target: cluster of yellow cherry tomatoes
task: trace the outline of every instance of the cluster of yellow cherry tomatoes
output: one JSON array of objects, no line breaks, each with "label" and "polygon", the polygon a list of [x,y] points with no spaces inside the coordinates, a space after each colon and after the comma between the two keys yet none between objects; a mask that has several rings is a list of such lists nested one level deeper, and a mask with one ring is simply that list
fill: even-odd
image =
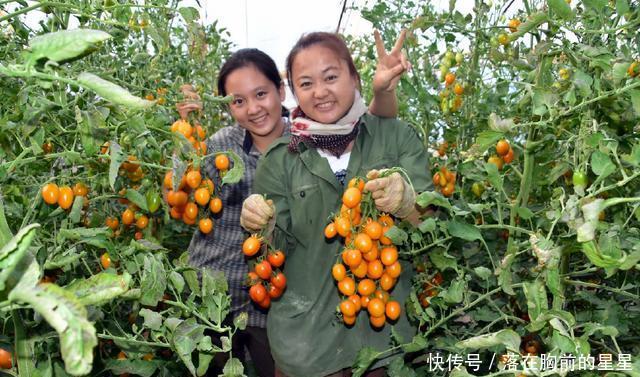
[{"label": "cluster of yellow cherry tomatoes", "polygon": [[[189,225],[194,225],[197,220],[199,229],[202,233],[207,234],[211,232],[213,228],[213,220],[207,216],[203,216],[198,221],[198,216],[200,212],[200,207],[208,208],[212,214],[218,214],[222,209],[222,202],[220,198],[215,195],[215,187],[213,181],[207,178],[203,179],[199,168],[188,169],[183,176],[181,181],[178,186],[177,190],[173,191],[173,172],[169,171],[165,174],[163,185],[166,190],[165,199],[170,208],[170,214],[173,219],[180,220]],[[228,164],[228,157],[225,155],[219,155],[216,161],[226,159]]]},{"label": "cluster of yellow cherry tomatoes", "polygon": [[325,227],[324,234],[326,238],[332,239],[338,235],[344,238],[344,248],[338,261],[332,266],[332,275],[343,298],[338,307],[343,322],[348,326],[353,325],[360,310],[367,309],[371,325],[375,328],[383,327],[386,320],[393,321],[397,320],[402,312],[400,302],[390,299],[389,292],[393,289],[402,270],[398,257],[398,250],[384,233],[393,226],[394,220],[387,214],[378,214],[369,197],[363,200],[365,180],[354,177],[343,194],[341,212]]},{"label": "cluster of yellow cherry tomatoes", "polygon": [[514,152],[507,140],[502,139],[496,143],[496,151],[497,155],[493,155],[489,158],[487,162],[494,164],[498,169],[498,170],[502,170],[504,164],[510,164],[514,159]]},{"label": "cluster of yellow cherry tomatoes", "polygon": [[88,204],[88,188],[84,183],[80,182],[75,183],[73,188],[67,185],[59,187],[55,182],[51,182],[44,185],[41,190],[41,195],[46,204],[53,205],[57,205],[63,209],[66,210],[70,209],[73,204],[75,197],[78,196],[83,197],[85,201],[85,205]]},{"label": "cluster of yellow cherry tomatoes", "polygon": [[464,84],[456,80],[456,73],[450,71],[450,68],[456,65],[460,65],[464,60],[463,54],[459,52],[455,54],[451,51],[447,51],[441,61],[440,66],[441,80],[445,82],[445,89],[439,93],[441,100],[441,111],[445,114],[449,113],[449,111],[456,112],[461,108],[463,102],[462,97],[465,91]]},{"label": "cluster of yellow cherry tomatoes", "polygon": [[455,191],[456,173],[448,170],[444,165],[432,177],[435,189],[440,192],[443,196],[448,197],[452,196]]},{"label": "cluster of yellow cherry tomatoes", "polygon": [[242,250],[246,257],[253,258],[257,256],[252,269],[248,274],[249,293],[251,300],[261,307],[265,309],[269,308],[272,300],[280,297],[285,289],[287,281],[285,275],[281,270],[285,260],[285,254],[280,250],[272,250],[267,243],[265,252],[259,253],[263,248],[263,239],[257,235],[252,235],[243,242]]},{"label": "cluster of yellow cherry tomatoes", "polygon": [[[190,166],[184,175],[174,191],[173,171],[171,170],[166,173],[163,180],[163,186],[165,190],[164,196],[165,200],[170,207],[170,214],[173,219],[180,220],[189,225],[193,225],[198,221],[198,228],[202,233],[207,234],[213,230],[213,220],[207,216],[198,216],[203,213],[199,207],[208,208],[211,214],[218,214],[222,209],[223,205],[221,199],[215,195],[216,189],[214,182],[208,178],[204,178],[200,167]],[[190,142],[199,155],[206,154],[206,133],[201,125],[192,126],[186,119],[179,119],[171,125],[171,132],[182,134]],[[214,163],[221,176],[227,172],[230,166],[230,160],[226,154],[217,154]]]},{"label": "cluster of yellow cherry tomatoes", "polygon": [[165,94],[166,95],[168,91],[166,88],[158,88],[156,91],[157,95],[157,99],[152,93],[148,93],[145,97],[146,100],[153,101],[155,100],[158,105],[164,105],[166,102]]},{"label": "cluster of yellow cherry tomatoes", "polygon": [[172,124],[170,129],[174,133],[182,134],[191,144],[196,151],[198,155],[202,155],[206,154],[206,142],[205,144],[206,132],[200,124],[196,124],[194,128],[187,120],[183,119],[179,119]]}]

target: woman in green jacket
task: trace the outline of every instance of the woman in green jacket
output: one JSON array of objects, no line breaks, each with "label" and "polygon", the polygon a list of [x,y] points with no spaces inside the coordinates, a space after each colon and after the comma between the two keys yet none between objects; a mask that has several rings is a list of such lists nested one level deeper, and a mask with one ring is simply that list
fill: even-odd
[{"label": "woman in green jacket", "polygon": [[[323,229],[333,213],[339,212],[345,183],[353,177],[366,175],[369,179],[364,189],[371,192],[377,209],[416,224],[421,214],[415,203],[414,189],[421,192],[430,188],[428,158],[420,140],[412,128],[398,120],[381,118],[368,114],[359,93],[360,79],[344,41],[333,33],[312,33],[302,37],[293,48],[287,60],[287,71],[292,91],[300,105],[292,113],[291,136],[279,139],[266,152],[257,167],[253,192],[263,194],[274,203],[267,202],[262,195],[254,194],[245,200],[241,215],[241,225],[249,231],[271,233],[274,243],[283,249],[287,256],[284,272],[287,278],[287,289],[279,300],[272,303],[267,322],[268,336],[278,376],[347,376],[359,350],[365,347],[384,350],[390,346],[390,324],[378,330],[371,327],[364,314],[350,329],[337,320],[335,313],[340,298],[331,275],[331,269],[341,248],[340,242],[325,240]],[[410,290],[410,267],[406,266],[392,292],[394,298],[404,304]],[[396,331],[408,341],[415,332],[404,313],[394,325]],[[378,179],[378,168],[402,167],[412,180],[413,188],[397,173]],[[373,375],[381,375],[388,358],[373,365]]]}]

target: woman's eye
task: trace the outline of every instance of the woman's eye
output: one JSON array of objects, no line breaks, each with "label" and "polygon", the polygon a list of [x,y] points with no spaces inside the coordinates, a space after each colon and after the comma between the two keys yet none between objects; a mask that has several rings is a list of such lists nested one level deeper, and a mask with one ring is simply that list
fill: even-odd
[{"label": "woman's eye", "polygon": [[329,81],[333,81],[337,79],[337,75],[329,75],[326,80]]},{"label": "woman's eye", "polygon": [[241,100],[243,99],[238,98],[234,99],[232,103],[234,106],[238,106],[243,105],[241,104],[245,101]]},{"label": "woman's eye", "polygon": [[302,88],[308,87],[312,84],[309,82],[302,82],[298,85]]},{"label": "woman's eye", "polygon": [[256,96],[258,97],[256,98],[261,98],[267,95],[267,92],[265,91],[259,91]]}]

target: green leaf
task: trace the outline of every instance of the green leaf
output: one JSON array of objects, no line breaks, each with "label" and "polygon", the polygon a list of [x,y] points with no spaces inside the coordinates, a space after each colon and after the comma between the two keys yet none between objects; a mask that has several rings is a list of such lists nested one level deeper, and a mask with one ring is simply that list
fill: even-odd
[{"label": "green leaf", "polygon": [[527,330],[534,332],[538,331],[543,328],[544,328],[547,323],[554,319],[562,320],[567,326],[572,327],[575,325],[575,319],[571,313],[565,311],[552,309],[552,310],[545,311],[541,314],[526,327]]},{"label": "green leaf", "polygon": [[434,265],[438,270],[443,271],[450,268],[456,271],[458,270],[457,259],[447,254],[444,249],[438,249],[428,254],[429,258]]},{"label": "green leaf", "polygon": [[352,367],[352,377],[359,377],[363,375],[379,355],[378,351],[371,347],[363,347],[358,353]]},{"label": "green leaf", "polygon": [[[202,376],[206,375],[208,369],[211,361],[213,360],[215,354],[200,352],[198,354],[198,366],[196,372],[197,376]],[[209,338],[208,336],[205,338]]]},{"label": "green leaf", "polygon": [[431,218],[427,218],[418,225],[418,229],[423,233],[431,232],[435,231],[436,227],[436,223],[435,219]]},{"label": "green leaf", "polygon": [[406,344],[402,345],[402,348],[405,353],[409,353],[416,352],[426,349],[428,345],[426,339],[421,335],[419,334],[414,336],[411,342]]},{"label": "green leaf", "polygon": [[416,372],[412,368],[404,364],[403,356],[395,356],[389,365],[386,371],[388,377],[416,377]]},{"label": "green leaf", "polygon": [[616,171],[616,166],[611,160],[608,155],[598,150],[597,150],[592,153],[591,158],[591,168],[594,173],[602,178],[604,178]]},{"label": "green leaf", "polygon": [[73,225],[79,223],[81,218],[83,205],[84,203],[84,197],[80,196],[75,196],[73,204],[71,210],[69,214],[69,219]]},{"label": "green leaf", "polygon": [[111,371],[113,375],[120,376],[118,375],[129,374],[145,377],[150,377],[155,373],[158,368],[162,366],[165,362],[160,360],[153,360],[149,361],[143,360],[129,360],[107,359],[105,365],[105,369]]},{"label": "green leaf", "polygon": [[102,305],[111,302],[115,298],[121,295],[128,290],[131,282],[131,275],[126,272],[119,274],[105,272],[101,272],[83,280],[77,280],[66,286],[65,289],[74,294],[82,305]]},{"label": "green leaf", "polygon": [[155,105],[155,102],[146,100],[133,95],[127,90],[118,85],[103,79],[91,73],[83,72],[77,78],[78,83],[85,88],[94,91],[94,92],[110,102],[134,109],[144,109]]},{"label": "green leaf", "polygon": [[[0,245],[6,245],[12,239],[13,235],[10,229],[6,220],[4,205],[4,200],[2,195],[0,193]],[[0,260],[2,259],[0,256]]]},{"label": "green leaf", "polygon": [[576,347],[575,343],[571,339],[571,338],[564,335],[560,332],[554,329],[552,333],[552,338],[551,342],[552,346],[557,347],[562,353],[571,354],[576,352]]},{"label": "green leaf", "polygon": [[392,244],[398,245],[402,244],[406,242],[408,238],[408,234],[405,231],[394,225],[388,230],[384,233],[384,236],[388,237],[394,243]]},{"label": "green leaf", "polygon": [[420,207],[425,208],[430,205],[434,205],[440,207],[450,209],[451,205],[447,199],[439,193],[435,192],[425,191],[417,195],[416,202]]},{"label": "green leaf", "polygon": [[466,287],[465,282],[463,278],[460,278],[452,282],[450,286],[445,290],[441,294],[445,302],[452,304],[459,303],[463,301],[463,294]]},{"label": "green leaf", "polygon": [[[618,83],[624,80],[628,77],[627,70],[630,65],[631,64],[627,62],[625,63],[616,63],[613,65],[612,74],[614,81],[618,82]],[[634,90],[630,91],[631,92]]]},{"label": "green leaf", "polygon": [[585,7],[589,8],[599,14],[604,12],[604,10],[607,6],[609,1],[605,0],[584,0],[583,3],[587,6]]},{"label": "green leaf", "polygon": [[483,266],[479,266],[479,267],[474,268],[474,273],[483,280],[488,280],[491,275],[492,275],[492,271],[489,269]]},{"label": "green leaf", "polygon": [[540,314],[548,309],[548,304],[547,295],[544,283],[537,278],[534,282],[523,282],[523,288],[526,299],[527,297],[528,314],[531,320],[534,321],[537,319]]},{"label": "green leaf", "polygon": [[599,332],[605,336],[617,337],[620,334],[617,328],[613,326],[607,326],[596,323],[589,322],[584,324],[583,329],[583,333],[581,338],[586,339],[590,337],[597,332]]},{"label": "green leaf", "polygon": [[118,176],[119,171],[120,167],[124,160],[124,154],[119,144],[115,141],[111,141],[109,145],[110,155],[109,180],[110,187],[115,191],[115,182]]},{"label": "green leaf", "polygon": [[36,370],[34,354],[34,345],[35,341],[31,338],[27,336],[25,329],[26,324],[19,310],[12,310],[10,315],[13,321],[14,330],[15,352],[17,356],[14,359],[14,364],[19,370],[21,375],[30,376],[37,376],[38,371]]},{"label": "green leaf", "polygon": [[144,321],[143,326],[152,330],[160,330],[162,326],[162,316],[160,313],[150,310],[146,308],[142,308],[139,312],[139,315],[143,317]]},{"label": "green leaf", "polygon": [[508,351],[519,353],[519,347],[521,340],[519,334],[510,329],[504,329],[497,332],[482,335],[467,339],[456,343],[456,347],[464,349],[484,349],[493,347],[499,345],[504,345]]},{"label": "green leaf", "polygon": [[174,331],[171,341],[175,348],[176,352],[187,368],[193,375],[196,375],[196,371],[191,357],[191,353],[196,350],[197,345],[204,336],[204,326],[198,324],[195,318],[188,318],[188,319],[180,323]]},{"label": "green leaf", "polygon": [[87,313],[85,308],[72,293],[54,284],[46,283],[30,286],[20,284],[13,289],[9,296],[10,301],[30,304],[58,333],[60,340],[60,351],[65,364],[65,370],[71,375],[85,375],[91,373],[93,358],[93,349],[97,344],[96,332],[94,326],[87,318]]},{"label": "green leaf", "polygon": [[4,245],[0,251],[0,292],[4,291],[8,286],[7,281],[12,278],[14,284],[17,283],[16,277],[12,277],[13,273],[27,255],[30,246],[36,233],[35,229],[41,226],[38,224],[31,224],[21,230]]},{"label": "green leaf", "polygon": [[169,279],[172,285],[178,294],[180,294],[183,292],[185,284],[184,278],[179,273],[175,271],[171,271],[169,274]]},{"label": "green leaf", "polygon": [[98,111],[90,113],[86,111],[81,111],[76,105],[76,122],[77,122],[80,135],[80,139],[85,155],[92,156],[99,152],[99,148],[94,137],[94,132],[99,126],[104,124],[104,119],[102,114]]},{"label": "green leaf", "polygon": [[110,229],[105,227],[99,228],[91,228],[77,227],[79,228],[65,229],[60,229],[57,235],[57,239],[60,243],[66,240],[71,240],[95,246],[99,248],[104,248],[109,251],[113,251],[113,245],[109,239],[111,233]]},{"label": "green leaf", "polygon": [[222,179],[222,185],[229,184],[234,184],[240,181],[244,174],[244,163],[241,157],[234,152],[229,150],[224,153],[231,157],[233,163],[231,169],[226,173]]},{"label": "green leaf", "polygon": [[110,39],[111,35],[103,31],[87,29],[76,29],[74,30],[64,30],[45,34],[32,38],[29,42],[29,51],[28,60],[33,64],[38,60],[44,58],[57,62],[67,61],[85,54],[94,50],[97,43]]},{"label": "green leaf", "polygon": [[182,7],[178,9],[179,12],[187,23],[193,23],[193,22],[198,20],[200,16],[199,13],[198,9],[197,9],[193,7]]},{"label": "green leaf", "polygon": [[467,241],[483,240],[482,236],[479,230],[474,226],[469,224],[458,222],[456,220],[452,220],[447,223],[447,227],[448,231],[451,236],[463,239]]},{"label": "green leaf", "polygon": [[573,75],[573,83],[579,90],[584,97],[590,96],[592,92],[591,86],[593,83],[593,78],[581,70],[577,69]]},{"label": "green leaf", "polygon": [[534,214],[533,213],[529,208],[523,207],[517,207],[517,212],[520,217],[525,220],[531,219],[532,218]]},{"label": "green leaf", "polygon": [[187,168],[187,164],[183,161],[175,154],[172,157],[172,177],[173,191],[177,191],[180,184],[183,176]]},{"label": "green leaf", "polygon": [[248,320],[248,315],[246,312],[242,312],[235,317],[233,322],[235,327],[240,330],[244,330],[246,328]]},{"label": "green leaf", "polygon": [[628,12],[630,11],[629,4],[627,0],[616,0],[616,12],[620,15],[624,15]]},{"label": "green leaf", "polygon": [[622,160],[636,167],[640,165],[640,144],[634,144],[632,148],[632,150],[630,154],[622,155]]},{"label": "green leaf", "polygon": [[485,150],[496,144],[500,139],[504,138],[505,134],[502,132],[487,130],[481,132],[477,135],[475,143],[479,150]]},{"label": "green leaf", "polygon": [[140,193],[136,190],[132,188],[127,188],[126,191],[125,197],[141,209],[146,212],[148,212],[148,209],[146,200],[145,196]]},{"label": "green leaf", "polygon": [[487,178],[491,185],[497,189],[495,190],[501,191],[503,186],[503,180],[500,174],[496,165],[492,163],[487,162],[484,166],[485,170],[487,173]]},{"label": "green leaf", "polygon": [[556,14],[563,19],[568,20],[572,19],[575,16],[569,4],[567,4],[565,0],[547,0],[547,3],[550,9]]},{"label": "green leaf", "polygon": [[244,377],[244,368],[241,362],[236,358],[231,357],[226,363],[223,369],[223,373],[222,377]]},{"label": "green leaf", "polygon": [[141,287],[142,295],[140,299],[141,304],[149,306],[156,306],[157,304],[162,298],[166,289],[167,283],[164,267],[158,256],[154,255],[146,255],[144,258],[144,265],[141,282]]},{"label": "green leaf", "polygon": [[630,91],[629,92],[630,97],[634,112],[636,113],[636,116],[640,117],[640,90],[635,89]]}]

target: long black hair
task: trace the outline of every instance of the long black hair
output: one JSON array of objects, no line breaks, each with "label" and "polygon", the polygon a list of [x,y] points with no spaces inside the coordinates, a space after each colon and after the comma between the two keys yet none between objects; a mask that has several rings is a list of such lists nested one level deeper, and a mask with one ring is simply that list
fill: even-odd
[{"label": "long black hair", "polygon": [[[229,57],[222,67],[218,75],[217,86],[219,95],[226,96],[227,94],[225,86],[228,76],[234,71],[241,68],[252,66],[261,73],[279,89],[283,84],[275,62],[266,53],[254,48],[239,49]],[[289,111],[282,105],[282,116],[289,116]]]}]

